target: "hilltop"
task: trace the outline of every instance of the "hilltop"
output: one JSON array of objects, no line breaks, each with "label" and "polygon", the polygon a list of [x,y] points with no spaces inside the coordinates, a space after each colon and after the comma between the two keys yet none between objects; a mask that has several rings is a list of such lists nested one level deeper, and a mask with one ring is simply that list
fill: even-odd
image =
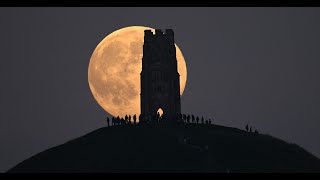
[{"label": "hilltop", "polygon": [[184,124],[184,125],[172,127],[164,126],[157,127],[149,126],[135,125],[114,126],[101,128],[85,135],[58,146],[51,148],[33,156],[20,163],[8,171],[9,173],[32,172],[231,172],[320,172],[320,160],[297,145],[288,143],[279,139],[267,135],[251,133],[235,128],[213,125]]}]

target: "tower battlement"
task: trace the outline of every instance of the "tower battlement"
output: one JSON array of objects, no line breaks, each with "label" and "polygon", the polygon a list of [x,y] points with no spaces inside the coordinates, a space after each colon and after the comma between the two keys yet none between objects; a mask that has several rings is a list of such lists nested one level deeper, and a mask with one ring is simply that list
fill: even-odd
[{"label": "tower battlement", "polygon": [[145,30],[144,33],[145,31],[144,41],[148,43],[149,42],[156,41],[160,41],[164,42],[173,43],[174,41],[174,33],[172,29],[166,29],[164,33],[161,29],[155,29],[155,33],[154,33],[150,30]]}]

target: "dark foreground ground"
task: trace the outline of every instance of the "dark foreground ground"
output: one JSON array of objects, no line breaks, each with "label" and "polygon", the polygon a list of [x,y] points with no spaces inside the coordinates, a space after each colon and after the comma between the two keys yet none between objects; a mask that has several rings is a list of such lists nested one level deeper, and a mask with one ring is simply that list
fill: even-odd
[{"label": "dark foreground ground", "polygon": [[320,160],[295,144],[290,144],[270,136],[246,132],[238,129],[214,125],[199,125],[190,124],[177,127],[170,127],[164,126],[160,127],[142,126],[117,126],[101,128],[86,135],[40,153],[20,163],[8,171],[9,173],[32,172],[142,172],[231,172],[320,172]]}]

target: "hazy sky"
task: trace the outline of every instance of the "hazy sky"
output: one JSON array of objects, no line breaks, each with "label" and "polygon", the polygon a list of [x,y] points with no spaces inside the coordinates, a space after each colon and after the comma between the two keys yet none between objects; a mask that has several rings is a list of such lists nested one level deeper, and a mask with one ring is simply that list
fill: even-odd
[{"label": "hazy sky", "polygon": [[164,29],[171,28],[175,31],[175,39],[182,51],[186,60],[188,71],[188,80],[182,99],[182,112],[216,118],[216,124],[235,127],[243,129],[248,122],[259,131],[299,145],[320,158],[320,80],[320,8],[114,8],[37,8],[0,8],[0,75],[1,79],[0,108],[0,172],[4,172],[23,160],[51,147],[61,144],[106,125],[105,118],[107,114],[96,102],[89,89],[87,71],[91,54],[98,43],[111,32],[126,26],[138,25]]}]

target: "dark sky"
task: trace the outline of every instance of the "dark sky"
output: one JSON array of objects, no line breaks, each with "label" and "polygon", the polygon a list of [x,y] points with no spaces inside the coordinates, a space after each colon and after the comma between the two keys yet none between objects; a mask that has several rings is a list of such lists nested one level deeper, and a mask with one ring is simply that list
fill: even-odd
[{"label": "dark sky", "polygon": [[106,125],[105,121],[106,113],[95,101],[89,89],[87,78],[89,60],[96,45],[111,32],[126,26],[139,25],[165,29],[172,28],[175,32],[175,39],[182,51],[186,60],[188,71],[188,78],[186,88],[182,97],[182,112],[216,118],[216,124],[235,127],[243,129],[248,122],[259,131],[299,145],[320,158],[320,82],[320,8],[252,8],[0,8],[0,64],[1,90],[0,97],[0,173],[5,171],[25,159],[48,148],[61,144]]}]

